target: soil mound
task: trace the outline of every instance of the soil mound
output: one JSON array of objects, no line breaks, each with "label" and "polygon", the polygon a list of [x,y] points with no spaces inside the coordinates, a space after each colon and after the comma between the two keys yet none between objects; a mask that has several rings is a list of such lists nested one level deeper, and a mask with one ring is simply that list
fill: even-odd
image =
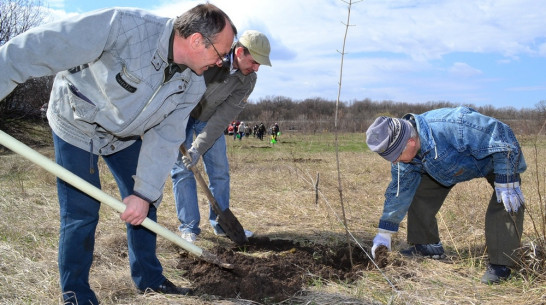
[{"label": "soil mound", "polygon": [[221,261],[235,265],[233,270],[227,270],[195,258],[184,252],[180,254],[181,258],[177,268],[187,271],[184,276],[192,281],[196,295],[212,295],[227,298],[239,298],[264,303],[275,303],[288,299],[308,285],[325,280],[349,283],[359,279],[362,272],[370,268],[370,262],[363,250],[356,248],[352,249],[352,267],[347,245],[341,245],[334,248],[316,244],[310,245],[302,245],[289,240],[273,239],[266,237],[252,237],[247,244],[231,248],[219,247],[207,250],[218,256]]}]

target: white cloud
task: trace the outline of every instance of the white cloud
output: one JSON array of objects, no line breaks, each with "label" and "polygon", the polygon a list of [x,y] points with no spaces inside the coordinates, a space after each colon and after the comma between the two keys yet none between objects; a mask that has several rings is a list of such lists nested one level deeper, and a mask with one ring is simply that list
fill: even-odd
[{"label": "white cloud", "polygon": [[542,43],[542,45],[541,43],[538,49],[539,51],[539,55],[543,57],[546,57],[546,43]]},{"label": "white cloud", "polygon": [[[546,65],[546,19],[542,16],[546,8],[546,2],[534,0],[477,0],[473,1],[447,0],[367,0],[354,3],[351,8],[350,25],[347,36],[343,72],[342,99],[349,100],[369,98],[373,100],[386,98],[397,101],[415,101],[446,100],[466,102],[492,100],[497,104],[503,98],[508,101],[492,83],[514,82],[523,87],[539,83],[546,83],[546,80],[525,80],[525,75],[510,72],[513,66],[523,64],[527,58],[539,59]],[[300,99],[319,96],[328,99],[337,98],[342,47],[348,10],[345,0],[208,0],[227,12],[241,33],[247,29],[257,29],[269,36],[272,47],[272,67],[260,67],[258,83],[251,99],[277,95]],[[161,15],[174,17],[203,1],[163,0],[152,4],[148,8]],[[479,54],[491,61],[491,66],[478,65],[464,57],[469,54]],[[112,6],[124,5],[124,1],[112,0]],[[55,0],[57,6],[62,8],[63,0]],[[539,100],[528,102],[533,106]],[[470,83],[465,77],[473,77]],[[505,88],[515,86],[504,84]],[[546,94],[543,89],[542,100]]]},{"label": "white cloud", "polygon": [[458,77],[470,77],[483,74],[479,69],[474,68],[467,64],[466,63],[456,62],[450,67],[449,72],[451,74]]}]

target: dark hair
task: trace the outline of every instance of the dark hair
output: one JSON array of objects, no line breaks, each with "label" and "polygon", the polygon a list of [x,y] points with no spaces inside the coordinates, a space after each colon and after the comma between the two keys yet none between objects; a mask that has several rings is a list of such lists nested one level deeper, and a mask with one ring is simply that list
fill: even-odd
[{"label": "dark hair", "polygon": [[250,54],[250,53],[247,47],[242,44],[242,43],[238,41],[235,43],[235,47],[233,49],[240,47],[242,47],[244,52],[244,56],[245,54],[246,56]]},{"label": "dark hair", "polygon": [[[174,23],[174,28],[179,35],[186,38],[195,33],[200,33],[214,42],[215,36],[223,30],[226,25],[226,20],[229,22],[235,35],[237,35],[237,29],[227,14],[213,4],[208,3],[204,4],[200,4],[182,14],[181,16],[177,17]],[[209,42],[205,40],[205,46],[208,46]]]}]

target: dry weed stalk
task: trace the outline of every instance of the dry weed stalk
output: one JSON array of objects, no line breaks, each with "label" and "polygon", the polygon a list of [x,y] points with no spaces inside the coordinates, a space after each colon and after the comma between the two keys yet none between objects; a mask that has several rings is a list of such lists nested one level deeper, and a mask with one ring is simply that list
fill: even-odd
[{"label": "dry weed stalk", "polygon": [[340,75],[338,87],[338,93],[337,97],[336,102],[334,125],[334,129],[336,160],[338,184],[338,188],[342,213],[344,227],[345,227],[347,243],[350,257],[351,265],[353,265],[352,251],[350,244],[351,244],[345,211],[345,207],[343,197],[343,190],[341,180],[341,174],[339,162],[339,155],[338,132],[338,113],[340,98],[342,84],[343,70],[343,66],[347,36],[348,31],[350,24],[350,17],[351,9],[353,2],[352,0],[346,1],[340,0],[347,4],[348,13],[346,23],[344,23],[345,27],[345,31],[344,36],[341,54]]},{"label": "dry weed stalk", "polygon": [[538,151],[538,145],[540,136],[546,125],[546,121],[545,121],[535,137],[533,145],[534,161],[536,190],[538,198],[538,211],[539,215],[538,219],[535,219],[532,212],[532,207],[528,199],[526,203],[526,212],[531,221],[534,235],[528,245],[523,245],[521,249],[521,257],[520,268],[522,274],[542,280],[546,280],[546,217],[544,203],[541,190],[541,174],[538,162],[540,157]]}]

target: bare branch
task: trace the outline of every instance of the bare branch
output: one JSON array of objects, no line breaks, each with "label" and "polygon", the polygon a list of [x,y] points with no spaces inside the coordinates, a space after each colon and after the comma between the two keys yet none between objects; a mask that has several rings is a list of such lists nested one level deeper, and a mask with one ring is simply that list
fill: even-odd
[{"label": "bare branch", "polygon": [[2,0],[0,2],[0,45],[2,45],[14,37],[42,23],[46,12],[43,9],[41,0],[10,0],[6,1]]},{"label": "bare branch", "polygon": [[338,117],[340,98],[342,81],[343,69],[344,58],[347,35],[349,27],[347,25],[349,24],[351,8],[352,4],[352,0],[347,1],[340,0],[348,4],[347,22],[343,24],[345,24],[345,32],[343,41],[343,45],[341,53],[341,57],[340,74],[338,92],[336,103],[336,108],[334,121],[335,139],[336,155],[336,159],[338,178],[338,188],[340,199],[341,206],[342,210],[343,221],[346,232],[348,247],[351,265],[353,265],[352,250],[350,243],[350,236],[349,229],[347,224],[345,208],[343,197],[343,192],[341,180],[341,174],[339,158],[338,133]]}]

